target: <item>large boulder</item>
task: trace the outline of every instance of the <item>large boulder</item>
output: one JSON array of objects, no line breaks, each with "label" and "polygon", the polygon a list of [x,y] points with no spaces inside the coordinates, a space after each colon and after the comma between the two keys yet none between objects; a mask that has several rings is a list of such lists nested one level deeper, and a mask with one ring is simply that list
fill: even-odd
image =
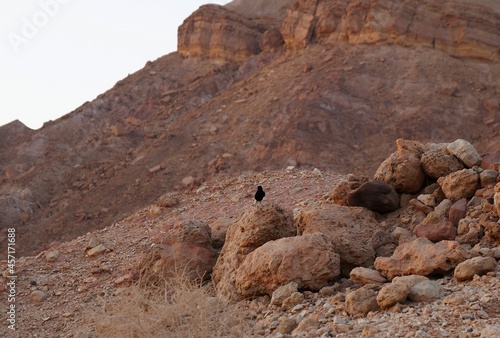
[{"label": "large boulder", "polygon": [[315,233],[302,236],[283,238],[268,242],[250,253],[235,272],[236,292],[243,298],[261,295],[272,295],[277,288],[292,282],[297,283],[299,289],[306,289],[317,291],[337,278],[340,274],[340,257],[334,250],[333,245],[324,234]]},{"label": "large boulder", "polygon": [[462,281],[466,280],[471,279],[476,275],[483,275],[495,269],[497,265],[497,261],[492,257],[475,257],[464,261],[457,265],[454,271],[454,276],[457,281]]},{"label": "large boulder", "polygon": [[377,292],[373,288],[373,286],[367,285],[351,292],[346,295],[345,306],[345,310],[348,314],[352,315],[361,314],[366,315],[368,312],[380,310],[380,308],[377,302]]},{"label": "large boulder", "polygon": [[376,219],[376,213],[363,208],[334,205],[325,205],[320,207],[314,207],[302,210],[295,216],[295,223],[297,227],[298,234],[302,235],[320,232],[326,235],[333,245],[335,251],[340,255],[342,272],[344,276],[349,276],[350,271],[356,267],[362,266],[367,267],[374,263],[376,249],[387,243],[392,243],[392,238],[389,231],[385,229]]},{"label": "large boulder", "polygon": [[464,165],[460,162],[458,158],[452,154],[447,150],[447,144],[429,144],[428,147],[429,149],[425,151],[422,155],[421,159],[422,167],[425,173],[430,177],[434,179],[438,179],[440,177],[446,176],[454,172],[459,170],[464,169]]},{"label": "large boulder", "polygon": [[161,239],[159,243],[150,249],[141,262],[140,275],[142,286],[155,285],[160,285],[165,281],[180,274],[192,280],[203,280],[209,278],[217,258],[217,252],[212,246],[212,242],[210,232],[210,228],[203,222],[188,221],[178,223],[169,228]]},{"label": "large boulder", "polygon": [[448,151],[454,155],[463,163],[469,168],[471,168],[474,166],[480,166],[482,159],[480,155],[473,145],[467,141],[462,139],[458,139],[447,146]]},{"label": "large boulder", "polygon": [[400,196],[392,186],[382,181],[368,181],[360,186],[358,189],[348,194],[347,199],[349,206],[359,206],[381,213],[386,213],[394,211],[398,209],[400,205]]},{"label": "large boulder", "polygon": [[422,145],[418,142],[399,139],[396,142],[397,150],[381,163],[374,176],[374,180],[378,180],[383,181],[391,185],[400,193],[408,193],[410,194],[418,192],[422,187],[425,181],[426,177],[421,165]]},{"label": "large boulder", "polygon": [[474,194],[478,188],[479,176],[475,170],[469,169],[463,169],[452,173],[444,177],[440,177],[437,181],[446,197],[447,198],[452,201],[455,202],[463,198],[468,198],[474,195]]},{"label": "large boulder", "polygon": [[377,302],[380,307],[384,309],[389,308],[397,303],[404,303],[409,295],[410,289],[407,284],[403,283],[390,283],[384,285],[381,289],[377,295]]},{"label": "large boulder", "polygon": [[426,238],[422,237],[409,243],[405,243],[399,246],[391,257],[377,257],[374,264],[376,269],[380,271],[382,275],[391,280],[397,276],[402,276],[414,274],[426,276],[437,274],[443,274],[453,269],[457,265],[470,257],[466,250],[462,248],[458,242],[454,241],[442,241],[435,244]]},{"label": "large boulder", "polygon": [[228,299],[238,299],[242,297],[236,294],[235,274],[237,270],[249,254],[259,247],[270,241],[285,237],[295,236],[296,229],[293,223],[293,218],[292,213],[275,204],[266,204],[266,205],[255,207],[251,207],[240,214],[239,219],[228,228],[225,242],[213,271],[212,279],[216,287],[217,294]]}]

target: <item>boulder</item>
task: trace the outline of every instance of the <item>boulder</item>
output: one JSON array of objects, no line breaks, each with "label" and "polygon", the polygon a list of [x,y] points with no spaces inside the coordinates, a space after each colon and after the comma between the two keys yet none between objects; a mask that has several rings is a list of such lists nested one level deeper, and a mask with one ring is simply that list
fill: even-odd
[{"label": "boulder", "polygon": [[403,276],[395,277],[392,281],[393,284],[400,283],[407,285],[409,289],[410,289],[417,284],[424,281],[430,280],[426,277],[421,275],[406,275],[408,276]]},{"label": "boulder", "polygon": [[392,243],[392,238],[389,231],[385,230],[376,219],[376,214],[369,210],[363,208],[339,206],[340,205],[323,205],[302,210],[296,215],[295,222],[297,228],[298,234],[307,234],[319,232],[325,234],[334,247],[334,251],[340,255],[342,272],[344,276],[349,276],[350,271],[356,267],[362,266],[367,267],[373,264],[375,257],[375,250],[385,244]]},{"label": "boulder", "polygon": [[176,276],[180,274],[192,280],[204,280],[209,278],[217,258],[217,251],[212,247],[212,243],[209,226],[202,222],[187,221],[178,223],[169,229],[159,243],[150,249],[141,262],[140,271],[140,286],[146,286],[153,285],[157,286],[163,284],[165,280]]},{"label": "boulder", "polygon": [[411,301],[418,302],[430,302],[443,297],[444,291],[441,285],[434,281],[429,280],[425,280],[416,284],[410,288],[409,292],[408,297]]},{"label": "boulder", "polygon": [[478,181],[479,177],[476,171],[469,169],[462,169],[451,174],[447,176],[439,178],[437,181],[446,197],[447,198],[454,202],[458,201],[459,199],[472,197],[476,191],[478,187]]},{"label": "boulder", "polygon": [[405,243],[399,246],[391,257],[377,257],[375,261],[375,267],[382,275],[391,280],[395,277],[414,274],[426,276],[433,274],[443,274],[451,270],[457,265],[470,257],[466,250],[462,248],[458,242],[454,241],[442,241],[435,244],[426,238],[422,237],[409,243]]},{"label": "boulder", "polygon": [[218,295],[229,299],[238,298],[235,292],[236,288],[235,283],[235,273],[245,259],[247,255],[267,242],[284,237],[294,236],[296,232],[293,222],[292,213],[275,204],[268,204],[258,207],[250,207],[240,214],[238,220],[228,227],[225,242],[213,271],[212,280],[216,287],[216,291]]},{"label": "boulder", "polygon": [[480,155],[477,151],[472,144],[465,140],[461,139],[457,139],[457,140],[451,143],[447,147],[448,151],[454,155],[463,163],[469,168],[471,168],[474,166],[480,166],[482,159]]},{"label": "boulder", "polygon": [[392,154],[385,160],[382,163],[377,170],[374,176],[374,180],[383,181],[391,185],[400,193],[407,193],[412,194],[418,192],[422,187],[425,181],[426,177],[421,165],[420,159],[422,152],[422,145],[417,142],[399,139],[396,141],[397,147],[397,151]]},{"label": "boulder", "polygon": [[426,224],[422,223],[416,226],[413,232],[416,237],[424,237],[428,239],[433,242],[438,242],[444,240],[454,240],[457,234],[456,228],[451,221],[440,221],[439,222]]},{"label": "boulder", "polygon": [[495,170],[487,169],[482,171],[479,175],[480,183],[481,188],[483,188],[496,184],[499,173]]},{"label": "boulder", "polygon": [[454,172],[459,170],[464,169],[464,165],[461,163],[457,157],[449,153],[446,148],[447,144],[443,144],[442,147],[431,149],[423,153],[421,159],[422,167],[425,173],[431,178],[435,179],[446,176]]},{"label": "boulder", "polygon": [[326,286],[340,275],[340,258],[329,239],[324,234],[315,233],[307,235],[284,238],[268,242],[249,254],[235,272],[235,285],[237,294],[242,298],[251,297],[258,295],[272,295],[277,288],[291,282],[296,282],[299,289],[306,289],[317,291]]},{"label": "boulder", "polygon": [[350,273],[350,279],[355,282],[362,284],[382,284],[388,281],[382,276],[379,271],[363,267],[358,267],[353,269]]},{"label": "boulder", "polygon": [[458,281],[462,281],[472,279],[476,275],[483,275],[489,272],[494,270],[497,264],[496,260],[492,257],[474,257],[463,262],[457,265],[454,272],[454,276]]},{"label": "boulder", "polygon": [[260,52],[259,41],[262,34],[267,28],[237,13],[218,5],[211,4],[209,5],[204,5],[190,15],[178,28],[178,51],[181,56],[186,57],[200,57],[233,61],[243,61]]},{"label": "boulder", "polygon": [[467,199],[463,198],[457,201],[450,207],[449,214],[449,220],[454,224],[452,225],[458,226],[460,220],[464,218],[466,216],[467,206]]},{"label": "boulder", "polygon": [[383,309],[389,308],[398,303],[404,303],[406,300],[410,291],[410,289],[407,284],[403,283],[389,283],[391,284],[386,284],[382,287],[377,296],[377,302],[379,306]]},{"label": "boulder", "polygon": [[281,286],[275,290],[272,294],[271,299],[271,305],[281,306],[284,300],[291,296],[293,293],[298,291],[298,284],[295,282],[291,282],[287,284],[282,286]]},{"label": "boulder", "polygon": [[381,310],[377,302],[377,293],[370,285],[366,285],[358,289],[351,292],[346,295],[345,304],[345,311],[351,315],[362,314],[364,315],[371,311]]},{"label": "boulder", "polygon": [[394,211],[398,209],[400,205],[400,199],[399,195],[392,186],[382,181],[368,181],[360,186],[358,189],[348,194],[347,201],[349,206],[357,206],[364,207],[373,211],[381,213],[386,213]]}]

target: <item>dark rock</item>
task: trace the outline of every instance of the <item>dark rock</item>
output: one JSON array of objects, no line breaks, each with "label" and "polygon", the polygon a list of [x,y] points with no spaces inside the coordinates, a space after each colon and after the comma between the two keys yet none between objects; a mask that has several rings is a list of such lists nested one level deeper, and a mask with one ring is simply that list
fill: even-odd
[{"label": "dark rock", "polygon": [[400,199],[399,195],[392,186],[382,181],[370,181],[363,184],[356,190],[348,195],[347,200],[349,206],[361,206],[380,213],[385,213],[393,211],[399,208],[400,203]]}]

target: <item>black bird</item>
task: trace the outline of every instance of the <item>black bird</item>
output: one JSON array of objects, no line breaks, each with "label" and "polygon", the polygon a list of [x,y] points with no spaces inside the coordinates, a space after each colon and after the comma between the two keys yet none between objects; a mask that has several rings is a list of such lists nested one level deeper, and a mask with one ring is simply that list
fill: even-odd
[{"label": "black bird", "polygon": [[255,193],[255,197],[256,201],[261,202],[265,196],[265,193],[262,187],[263,186],[258,186],[257,192]]}]

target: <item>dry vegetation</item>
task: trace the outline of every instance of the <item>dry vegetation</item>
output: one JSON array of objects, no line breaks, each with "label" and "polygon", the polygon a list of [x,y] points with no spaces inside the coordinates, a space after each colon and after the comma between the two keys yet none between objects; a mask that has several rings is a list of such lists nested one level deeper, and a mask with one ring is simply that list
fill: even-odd
[{"label": "dry vegetation", "polygon": [[150,337],[241,337],[250,330],[249,313],[236,305],[226,303],[222,300],[215,297],[211,284],[205,285],[191,281],[181,273],[162,284],[161,288],[143,288],[136,285],[126,289],[120,293],[110,302],[104,303],[101,311],[93,315],[91,319],[95,324],[97,336],[123,338]]}]

